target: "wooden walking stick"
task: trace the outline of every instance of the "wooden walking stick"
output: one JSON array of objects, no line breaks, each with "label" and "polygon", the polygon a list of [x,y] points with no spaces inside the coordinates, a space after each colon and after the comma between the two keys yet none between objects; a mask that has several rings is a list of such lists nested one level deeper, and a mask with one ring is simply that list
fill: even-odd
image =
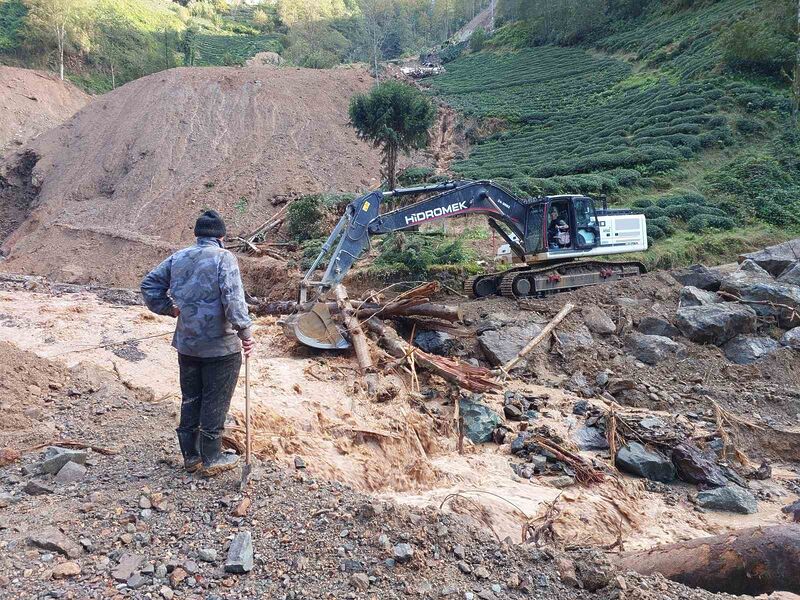
[{"label": "wooden walking stick", "polygon": [[245,354],[245,430],[246,434],[245,447],[245,463],[242,472],[240,484],[240,491],[244,491],[248,483],[252,469],[251,460],[251,428],[250,405],[249,376],[249,357]]}]

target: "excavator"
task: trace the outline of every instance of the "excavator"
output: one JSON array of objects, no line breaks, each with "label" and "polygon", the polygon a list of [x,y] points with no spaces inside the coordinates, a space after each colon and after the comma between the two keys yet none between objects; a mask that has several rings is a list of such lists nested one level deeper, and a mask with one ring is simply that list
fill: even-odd
[{"label": "excavator", "polygon": [[[626,209],[597,208],[593,199],[583,195],[563,195],[521,198],[492,181],[471,181],[465,180],[384,191],[372,191],[352,201],[324,244],[300,284],[298,312],[284,323],[284,328],[302,344],[321,349],[344,349],[350,345],[330,314],[327,303],[318,301],[342,281],[355,262],[369,249],[371,237],[408,229],[442,219],[472,214],[485,215],[491,228],[505,241],[513,257],[512,265],[505,270],[478,275],[467,280],[464,291],[473,299],[497,295],[516,297],[537,296],[637,276],[645,272],[644,264],[633,261],[616,262],[591,258],[601,256],[644,251],[648,247],[645,216]],[[386,198],[426,195],[422,200],[381,214],[381,204]],[[319,266],[330,253],[327,267],[320,279],[313,279]]]}]

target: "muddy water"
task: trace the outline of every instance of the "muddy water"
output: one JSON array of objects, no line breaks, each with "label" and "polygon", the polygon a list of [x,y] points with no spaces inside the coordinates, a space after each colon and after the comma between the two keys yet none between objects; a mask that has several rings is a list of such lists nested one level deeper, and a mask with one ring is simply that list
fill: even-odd
[{"label": "muddy water", "polygon": [[[530,481],[517,478],[510,469],[508,449],[489,444],[478,448],[467,445],[464,456],[457,453],[447,406],[433,417],[417,411],[399,379],[395,381],[401,392],[392,402],[379,404],[369,401],[361,390],[351,361],[347,356],[298,352],[283,338],[273,320],[260,321],[258,353],[251,359],[251,390],[255,416],[254,448],[260,456],[291,465],[295,456],[302,456],[313,475],[339,480],[355,488],[407,504],[437,506],[466,515],[501,539],[521,540],[524,525],[535,528],[546,513],[553,521],[553,529],[560,540],[578,545],[609,545],[621,535],[628,550],[778,520],[781,503],[760,503],[759,514],[747,516],[695,512],[685,498],[696,490],[691,486],[677,487],[677,504],[669,506],[666,495],[645,492],[641,480],[612,478],[589,489],[574,485],[562,491],[550,486],[547,477]],[[99,348],[95,347],[127,339],[150,337],[172,331],[172,319],[151,315],[144,308],[113,306],[86,292],[55,297],[40,292],[0,292],[0,340],[13,342],[20,347],[71,366],[84,360],[117,372],[129,385],[151,389],[156,400],[172,396],[178,402],[177,360],[168,335],[143,340],[132,346]],[[566,437],[575,423],[570,410],[575,399],[559,390],[530,386],[525,391],[550,396],[542,421]],[[233,403],[234,411],[242,411],[244,401],[243,369]],[[501,398],[488,399],[500,409]]]}]

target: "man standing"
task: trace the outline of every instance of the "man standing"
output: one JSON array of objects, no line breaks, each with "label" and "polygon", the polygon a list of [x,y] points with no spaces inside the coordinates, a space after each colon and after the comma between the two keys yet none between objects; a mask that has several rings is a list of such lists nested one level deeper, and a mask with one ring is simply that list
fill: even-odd
[{"label": "man standing", "polygon": [[241,353],[250,356],[255,345],[237,261],[234,255],[223,247],[222,240],[226,232],[224,221],[216,211],[207,210],[197,219],[194,229],[196,244],[175,253],[160,264],[143,279],[141,289],[146,305],[153,313],[178,317],[172,344],[178,351],[182,405],[177,435],[186,471],[212,476],[236,467],[239,456],[221,453],[223,428],[242,362]]}]

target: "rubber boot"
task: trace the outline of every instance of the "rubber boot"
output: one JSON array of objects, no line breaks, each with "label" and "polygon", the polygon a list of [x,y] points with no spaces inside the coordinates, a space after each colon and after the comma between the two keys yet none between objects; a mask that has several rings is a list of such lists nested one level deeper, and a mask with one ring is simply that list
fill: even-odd
[{"label": "rubber boot", "polygon": [[211,477],[235,468],[239,462],[239,456],[235,454],[223,453],[221,450],[222,442],[221,438],[210,438],[204,435],[200,435],[200,453],[202,457],[202,467],[199,473],[205,477]]},{"label": "rubber boot", "polygon": [[199,439],[200,435],[198,430],[193,431],[177,433],[180,448],[184,461],[184,466],[185,470],[191,473],[195,472],[201,467],[202,461],[200,452]]}]

